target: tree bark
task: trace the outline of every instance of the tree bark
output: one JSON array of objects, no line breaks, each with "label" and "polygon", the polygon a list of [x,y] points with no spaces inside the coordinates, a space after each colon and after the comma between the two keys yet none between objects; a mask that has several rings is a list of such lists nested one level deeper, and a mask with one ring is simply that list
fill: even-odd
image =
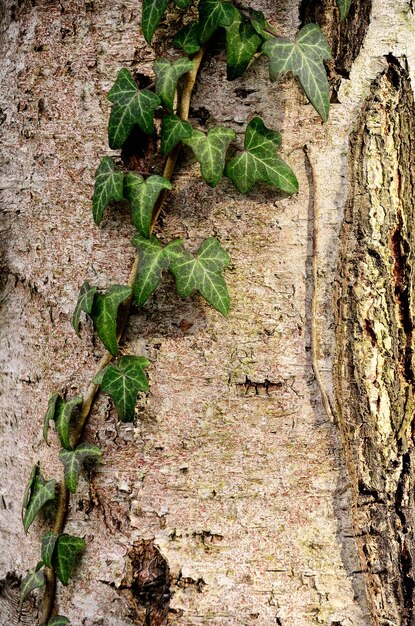
[{"label": "tree bark", "polygon": [[[266,59],[260,57],[238,81],[227,82],[224,49],[219,41],[207,55],[192,103],[192,124],[203,129],[220,123],[235,129],[242,144],[246,122],[260,114],[267,126],[283,131],[282,155],[301,181],[299,195],[285,198],[266,186],[259,186],[245,199],[226,178],[213,191],[201,180],[199,167],[187,152],[180,160],[171,194],[156,230],[163,242],[179,236],[194,250],[205,236],[217,235],[233,259],[227,277],[232,299],[231,315],[225,320],[196,297],[181,301],[168,278],[143,309],[133,311],[121,349],[124,354],[145,354],[151,361],[149,395],[138,402],[136,425],[119,424],[108,396],[99,396],[87,432],[87,440],[102,447],[104,463],[82,481],[72,502],[66,531],[86,537],[87,550],[67,588],[59,585],[56,608],[76,625],[266,626],[351,625],[411,626],[414,622],[414,462],[413,458],[414,208],[414,113],[415,22],[413,2],[401,0],[354,0],[347,21],[339,23],[336,1],[255,0],[255,4],[285,37],[293,37],[302,24],[318,19],[333,49],[333,59],[328,66],[333,93],[329,123],[323,125],[292,77],[270,84]],[[19,622],[17,607],[20,578],[40,559],[40,537],[48,528],[48,519],[38,519],[25,537],[20,520],[21,499],[33,463],[39,459],[46,478],[61,478],[57,439],[46,448],[41,436],[42,420],[51,392],[84,393],[103,350],[85,321],[80,341],[69,325],[80,284],[86,279],[100,287],[126,282],[134,256],[127,206],[111,210],[100,230],[92,224],[91,203],[94,170],[109,151],[105,136],[110,104],[105,97],[120,67],[151,78],[154,55],[171,53],[170,37],[179,19],[172,5],[157,35],[154,52],[140,36],[140,1],[6,1],[2,6],[0,40],[0,90],[2,241],[2,418],[0,604],[0,625],[35,624],[39,605],[37,593],[26,602]],[[136,147],[131,144],[120,157],[133,169],[138,167]]]}]

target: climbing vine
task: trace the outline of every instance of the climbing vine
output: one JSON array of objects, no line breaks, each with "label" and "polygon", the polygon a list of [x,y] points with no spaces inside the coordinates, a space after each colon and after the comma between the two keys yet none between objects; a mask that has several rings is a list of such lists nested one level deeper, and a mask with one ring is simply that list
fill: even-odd
[{"label": "climbing vine", "polygon": [[[145,88],[140,88],[132,74],[123,67],[107,96],[112,105],[108,125],[108,143],[112,150],[122,149],[135,126],[139,126],[142,138],[158,135],[159,151],[165,158],[164,170],[159,174],[145,176],[138,172],[120,169],[112,157],[104,156],[96,169],[92,206],[93,221],[100,227],[109,204],[126,201],[130,204],[132,224],[137,231],[131,241],[137,255],[127,285],[110,285],[104,294],[85,281],[81,288],[72,319],[73,330],[80,336],[82,314],[90,318],[96,333],[106,350],[85,396],[63,397],[57,392],[50,397],[44,419],[43,438],[48,445],[49,428],[52,421],[62,448],[58,456],[64,468],[61,483],[45,479],[37,462],[33,468],[24,494],[22,516],[25,533],[41,510],[46,511],[54,518],[52,528],[42,537],[39,563],[28,572],[21,585],[20,607],[29,593],[38,588],[45,587],[39,622],[42,626],[58,626],[70,623],[67,617],[54,614],[57,579],[65,586],[85,547],[85,539],[64,533],[70,497],[75,492],[83,466],[98,462],[102,455],[101,448],[83,441],[83,433],[98,391],[109,395],[122,422],[134,421],[137,396],[149,389],[146,371],[151,362],[140,354],[117,357],[119,345],[133,304],[139,307],[145,304],[160,284],[164,273],[168,271],[173,275],[178,294],[185,298],[197,292],[224,317],[229,313],[230,301],[224,273],[231,260],[217,238],[209,237],[201,243],[196,253],[189,252],[180,238],[162,245],[153,230],[168,192],[180,150],[189,149],[199,163],[201,176],[210,187],[217,186],[223,176],[229,177],[241,194],[248,194],[257,182],[263,182],[291,195],[298,191],[298,181],[290,166],[276,154],[282,142],[280,132],[266,127],[261,117],[254,117],[247,125],[243,149],[233,149],[236,135],[232,129],[221,126],[213,127],[206,133],[192,126],[188,120],[191,95],[209,42],[218,29],[225,30],[225,38],[228,81],[237,79],[262,52],[269,59],[269,74],[272,82],[289,71],[297,77],[307,97],[323,121],[327,121],[330,107],[329,88],[324,62],[331,57],[330,49],[318,24],[308,24],[299,30],[293,42],[282,38],[262,13],[233,0],[198,0],[198,20],[191,20],[183,10],[183,25],[173,38],[173,44],[185,55],[173,61],[160,57],[153,65],[155,80]],[[142,0],[142,30],[146,41],[150,44],[170,0]],[[352,0],[337,0],[341,20],[347,16]],[[190,0],[173,0],[180,9],[192,9]]]}]

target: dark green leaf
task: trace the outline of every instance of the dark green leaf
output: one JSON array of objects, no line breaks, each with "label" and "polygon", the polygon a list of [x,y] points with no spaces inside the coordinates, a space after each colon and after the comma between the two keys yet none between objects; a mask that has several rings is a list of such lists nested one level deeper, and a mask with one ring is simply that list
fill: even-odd
[{"label": "dark green leaf", "polygon": [[21,586],[19,609],[21,610],[24,601],[28,594],[33,590],[44,586],[45,582],[44,572],[38,570],[43,566],[43,562],[39,562],[35,568],[29,571],[25,578],[23,580]]},{"label": "dark green leaf", "polygon": [[155,31],[167,8],[169,0],[142,0],[142,26],[143,34],[147,43],[151,44],[151,41]]},{"label": "dark green leaf", "polygon": [[180,8],[184,9],[188,7],[190,3],[190,0],[174,0],[175,4]]},{"label": "dark green leaf", "polygon": [[45,441],[48,445],[48,436],[49,426],[50,420],[54,420],[56,410],[57,406],[61,400],[59,393],[54,393],[49,399],[48,403],[48,407],[44,417],[43,432],[43,437]]},{"label": "dark green leaf", "polygon": [[36,476],[40,474],[40,464],[38,461],[33,467],[27,484],[25,490],[22,503],[22,512],[21,510],[22,523],[24,520],[24,514],[34,490],[34,485]]},{"label": "dark green leaf", "polygon": [[45,481],[41,475],[39,465],[38,463],[32,470],[27,487],[25,491],[23,503],[23,526],[26,533],[37,514],[47,502],[55,498],[56,480]]},{"label": "dark green leaf", "polygon": [[93,196],[92,200],[93,204],[93,218],[95,223],[99,226],[102,220],[105,210],[111,201],[121,201],[123,198],[123,173],[116,166],[112,158],[107,156],[102,159],[95,173],[95,183]]},{"label": "dark green leaf", "polygon": [[352,0],[336,0],[338,6],[340,11],[340,19],[342,20],[346,18],[349,12],[351,4],[352,4]]},{"label": "dark green leaf", "polygon": [[188,54],[193,54],[200,49],[199,36],[199,22],[194,21],[183,27],[174,37],[173,40],[173,44],[177,47],[181,49]]},{"label": "dark green leaf", "polygon": [[192,128],[189,122],[181,120],[177,115],[173,114],[168,114],[162,118],[161,139],[161,143],[160,150],[163,155],[169,154],[178,143],[183,140],[191,137],[192,133]]},{"label": "dark green leaf", "polygon": [[170,269],[175,278],[177,291],[183,297],[187,297],[197,290],[213,307],[224,315],[229,312],[230,301],[225,280],[221,272],[230,262],[229,256],[216,238],[212,237],[204,240],[195,256],[178,247],[165,249],[170,259]]},{"label": "dark green leaf", "polygon": [[80,290],[77,303],[74,312],[72,320],[72,325],[75,331],[78,336],[80,335],[79,328],[80,315],[83,310],[87,314],[91,313],[93,303],[95,294],[97,290],[97,287],[91,287],[87,281],[85,281]]},{"label": "dark green leaf", "polygon": [[272,81],[276,80],[280,75],[290,71],[299,78],[301,84],[308,98],[323,120],[327,121],[329,113],[329,86],[323,60],[331,59],[331,52],[326,40],[319,26],[315,24],[307,24],[298,32],[294,43],[279,37],[268,40],[262,45],[262,50],[270,58],[270,77]]},{"label": "dark green leaf", "polygon": [[225,173],[234,183],[242,194],[246,194],[251,190],[256,181],[262,181],[274,186],[283,191],[290,194],[298,192],[298,182],[295,175],[289,166],[276,155],[276,151],[282,141],[279,133],[266,128],[261,119],[256,117],[248,124],[245,139],[245,151],[235,156],[227,165]]},{"label": "dark green leaf", "polygon": [[264,40],[277,36],[277,34],[272,28],[265,18],[264,14],[260,11],[249,9],[249,18],[253,28]]},{"label": "dark green leaf", "polygon": [[130,172],[125,176],[125,195],[131,204],[132,216],[132,222],[142,236],[149,237],[154,206],[162,189],[171,189],[173,185],[166,179],[157,175],[150,176],[145,180],[141,175]]},{"label": "dark green leaf", "polygon": [[86,443],[81,443],[74,451],[61,450],[58,457],[64,466],[64,477],[67,488],[73,493],[75,494],[81,469],[85,461],[97,461],[102,455],[101,449],[94,445]]},{"label": "dark green leaf", "polygon": [[234,7],[229,3],[218,0],[200,0],[199,5],[199,20],[200,24],[199,31],[199,39],[200,43],[204,43],[210,39],[219,26],[228,27],[233,19],[233,11]]},{"label": "dark green leaf", "polygon": [[231,24],[226,27],[226,44],[227,66],[227,76],[228,80],[234,80],[244,73],[263,40],[257,33],[251,23],[246,21],[238,10],[233,7],[234,17]]},{"label": "dark green leaf", "polygon": [[204,179],[211,187],[215,187],[222,176],[225,165],[225,160],[226,154],[230,141],[237,138],[233,130],[219,126],[208,131],[207,135],[200,131],[192,129],[192,136],[188,139],[184,139],[183,143],[192,149],[201,167],[201,172]]},{"label": "dark green leaf", "polygon": [[70,534],[61,534],[57,540],[55,562],[56,560],[56,573],[58,578],[65,586],[67,585],[71,574],[76,561],[85,548],[85,540],[79,537],[68,535]]},{"label": "dark green leaf", "polygon": [[82,396],[77,396],[60,403],[58,409],[55,413],[55,424],[62,446],[66,449],[73,449],[70,440],[70,430],[74,411],[77,406],[82,404],[83,400]]},{"label": "dark green leaf", "polygon": [[148,381],[144,369],[149,366],[150,361],[144,357],[132,356],[122,356],[117,365],[110,365],[105,369],[101,384],[101,388],[103,392],[109,394],[115,404],[120,420],[124,422],[130,422],[134,420],[134,410],[138,392],[148,390]]},{"label": "dark green leaf", "polygon": [[139,305],[143,305],[155,290],[160,283],[162,271],[168,269],[169,265],[169,257],[165,251],[170,247],[182,247],[182,240],[177,240],[168,244],[164,249],[156,237],[152,236],[149,240],[144,238],[137,234],[132,240],[132,245],[138,248],[139,254],[139,269],[135,285],[133,290],[135,302]]},{"label": "dark green leaf", "polygon": [[57,540],[59,535],[51,531],[43,536],[42,540],[41,555],[43,563],[48,567],[52,567],[52,558],[55,546]]},{"label": "dark green leaf", "polygon": [[154,65],[154,69],[156,76],[155,90],[161,101],[164,106],[171,111],[173,111],[174,97],[180,77],[192,70],[194,65],[193,61],[186,58],[181,58],[174,62],[171,62],[165,59],[157,59]]},{"label": "dark green leaf", "polygon": [[93,322],[96,331],[101,341],[110,353],[115,356],[118,350],[118,345],[116,332],[117,330],[117,319],[119,306],[131,295],[131,289],[127,286],[113,285],[107,291],[105,295],[98,293],[95,294],[94,302],[90,316]]},{"label": "dark green leaf", "polygon": [[51,618],[48,622],[47,626],[64,626],[70,623],[70,621],[67,617],[59,615],[56,615]]},{"label": "dark green leaf", "polygon": [[108,128],[109,145],[111,149],[117,149],[122,147],[129,135],[134,125],[138,124],[145,133],[150,134],[154,133],[154,111],[160,104],[160,100],[158,96],[147,89],[139,90],[132,76],[128,70],[124,68],[119,72],[115,83],[108,95],[108,99],[113,103],[110,116]]}]

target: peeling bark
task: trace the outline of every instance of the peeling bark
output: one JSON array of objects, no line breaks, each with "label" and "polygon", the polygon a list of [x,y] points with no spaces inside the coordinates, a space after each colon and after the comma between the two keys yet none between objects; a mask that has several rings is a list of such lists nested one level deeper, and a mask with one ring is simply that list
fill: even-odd
[{"label": "peeling bark", "polygon": [[405,64],[390,56],[387,69],[375,80],[355,131],[351,138],[350,158],[351,174],[351,190],[342,230],[337,299],[337,364],[336,379],[340,426],[353,480],[356,500],[355,523],[360,532],[358,541],[367,577],[374,624],[411,626],[414,620],[414,457],[413,453],[414,373],[413,337],[414,319],[414,262],[415,240],[413,225],[415,217],[414,191],[415,179],[415,110],[413,93]]}]

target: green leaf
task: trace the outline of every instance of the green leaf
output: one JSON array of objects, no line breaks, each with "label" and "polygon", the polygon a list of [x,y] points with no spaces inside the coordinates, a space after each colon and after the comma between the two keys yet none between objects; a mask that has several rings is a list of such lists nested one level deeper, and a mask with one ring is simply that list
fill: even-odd
[{"label": "green leaf", "polygon": [[181,49],[188,54],[193,54],[199,50],[201,46],[199,42],[199,22],[193,21],[187,25],[182,28],[173,38],[173,44],[177,47]]},{"label": "green leaf", "polygon": [[32,471],[24,498],[24,504],[23,525],[26,533],[38,513],[47,502],[55,498],[56,480],[44,481],[41,475],[38,464],[35,472]]},{"label": "green leaf", "polygon": [[142,28],[144,37],[148,44],[150,44],[155,31],[167,8],[169,0],[142,0]]},{"label": "green leaf", "polygon": [[121,201],[123,198],[123,172],[118,169],[111,157],[106,156],[101,161],[95,173],[95,183],[92,201],[93,205],[93,218],[95,223],[99,226],[102,220],[105,210],[111,201]]},{"label": "green leaf", "polygon": [[108,131],[109,144],[111,149],[115,149],[122,148],[130,133],[135,124],[138,124],[145,133],[151,135],[154,131],[154,111],[160,104],[160,100],[158,96],[148,89],[139,90],[132,76],[128,70],[124,68],[119,71],[115,84],[108,94],[108,98],[113,104],[109,120]]},{"label": "green leaf", "polygon": [[56,615],[51,618],[48,622],[47,626],[64,626],[70,623],[70,621],[67,617],[59,615]]},{"label": "green leaf", "polygon": [[67,488],[73,493],[75,494],[81,469],[85,461],[97,461],[102,455],[101,449],[94,445],[86,443],[81,443],[74,451],[61,450],[58,457],[64,466],[64,477]]},{"label": "green leaf", "polygon": [[134,299],[137,305],[143,305],[153,293],[159,284],[163,270],[168,269],[170,261],[168,254],[165,252],[170,248],[179,247],[183,246],[181,240],[177,240],[168,244],[164,249],[154,235],[149,240],[137,235],[132,239],[132,245],[138,248],[139,254],[139,266],[137,278],[133,289]]},{"label": "green leaf", "polygon": [[58,409],[55,413],[55,424],[62,446],[66,449],[71,450],[72,446],[70,440],[70,432],[72,419],[74,411],[77,406],[82,404],[83,400],[82,396],[76,396],[66,401],[62,401],[59,405]]},{"label": "green leaf", "polygon": [[190,3],[190,0],[174,0],[175,4],[180,8],[184,9],[188,7]]},{"label": "green leaf", "polygon": [[35,568],[29,571],[25,578],[23,580],[21,586],[20,599],[19,606],[19,610],[21,610],[24,601],[28,594],[33,590],[37,588],[43,587],[45,584],[45,580],[44,571],[39,571],[42,566],[44,562],[40,561]]},{"label": "green leaf", "polygon": [[75,331],[78,336],[80,335],[79,329],[79,325],[80,317],[82,311],[89,315],[91,312],[94,299],[97,287],[91,287],[87,281],[85,281],[82,286],[80,290],[77,303],[73,314],[72,321],[72,325]]},{"label": "green leaf", "polygon": [[117,333],[117,324],[118,308],[131,294],[131,290],[129,286],[113,285],[107,290],[105,295],[96,292],[93,305],[90,315],[97,333],[100,339],[109,352],[114,356],[116,355],[118,350]]},{"label": "green leaf", "polygon": [[192,129],[192,136],[188,139],[184,139],[183,143],[191,148],[200,164],[202,176],[211,187],[215,187],[218,183],[224,171],[226,154],[230,141],[236,138],[236,134],[230,129],[218,126],[208,131],[207,135],[200,131]]},{"label": "green leaf", "polygon": [[[257,33],[259,35],[265,40],[272,38],[273,36],[277,36],[277,34],[265,18],[264,14],[260,11],[252,9],[249,9],[249,18],[253,28]],[[270,33],[273,32],[273,34]]]},{"label": "green leaf", "polygon": [[28,482],[25,489],[22,504],[22,509],[21,513],[22,521],[23,523],[25,510],[29,502],[34,489],[34,484],[36,476],[40,473],[40,464],[38,461],[33,467],[30,474]]},{"label": "green leaf", "polygon": [[59,580],[66,586],[68,582],[76,561],[85,548],[85,540],[79,537],[68,535],[70,534],[63,534],[58,537],[56,548],[56,554],[55,558],[56,562],[56,573]]},{"label": "green leaf", "polygon": [[134,356],[124,356],[119,359],[118,365],[110,365],[105,369],[101,384],[101,388],[103,392],[109,394],[115,404],[120,420],[124,422],[130,422],[134,420],[134,410],[138,392],[148,390],[148,381],[144,369],[149,366],[150,361],[144,357]]},{"label": "green leaf", "polygon": [[192,70],[194,66],[193,61],[183,57],[174,62],[171,62],[165,59],[157,59],[153,66],[156,76],[155,90],[161,101],[164,106],[171,111],[173,110],[174,101],[174,97],[180,77]]},{"label": "green leaf", "polygon": [[230,263],[230,257],[216,238],[212,237],[204,240],[195,256],[178,247],[165,249],[170,259],[170,269],[175,278],[177,291],[182,297],[186,297],[197,291],[217,310],[225,316],[229,312],[230,301],[225,280],[221,271]]},{"label": "green leaf", "polygon": [[331,59],[331,52],[326,40],[319,26],[315,24],[307,24],[298,32],[294,43],[279,37],[268,40],[262,45],[262,50],[270,58],[270,77],[272,81],[276,80],[280,75],[290,71],[297,76],[308,98],[323,120],[327,121],[329,113],[329,86],[323,60]]},{"label": "green leaf", "polygon": [[234,80],[244,73],[263,40],[257,33],[251,23],[246,21],[238,10],[234,8],[234,17],[232,23],[226,27],[226,44],[227,66],[227,76],[228,80]]},{"label": "green leaf", "polygon": [[336,0],[338,6],[340,11],[340,19],[342,20],[346,18],[349,12],[351,4],[352,4],[352,0]]},{"label": "green leaf", "polygon": [[192,133],[192,128],[189,122],[182,120],[176,114],[168,114],[162,118],[161,137],[161,143],[160,150],[163,155],[169,154],[178,143],[183,140],[191,137]]},{"label": "green leaf", "polygon": [[225,173],[234,183],[241,193],[247,194],[257,181],[262,181],[274,186],[283,191],[290,194],[298,192],[298,182],[295,175],[289,166],[276,155],[276,149],[280,146],[281,140],[280,134],[267,128],[259,117],[255,117],[247,126],[245,140],[245,151],[236,155],[227,165]]},{"label": "green leaf", "polygon": [[48,407],[44,417],[43,432],[43,436],[44,440],[48,445],[48,436],[49,426],[50,420],[54,420],[55,414],[57,407],[61,401],[60,393],[54,393],[49,399],[48,403]]},{"label": "green leaf", "polygon": [[52,567],[52,558],[56,542],[59,536],[59,535],[51,531],[43,536],[42,540],[41,555],[43,563],[48,567]]},{"label": "green leaf", "polygon": [[143,237],[149,237],[153,211],[156,202],[162,189],[172,189],[172,184],[166,179],[157,175],[150,176],[145,180],[141,175],[130,172],[125,176],[125,195],[131,204],[132,216],[132,222]]},{"label": "green leaf", "polygon": [[202,44],[209,40],[219,26],[228,27],[233,19],[233,11],[234,7],[229,3],[218,0],[200,0],[199,5],[199,40]]}]

